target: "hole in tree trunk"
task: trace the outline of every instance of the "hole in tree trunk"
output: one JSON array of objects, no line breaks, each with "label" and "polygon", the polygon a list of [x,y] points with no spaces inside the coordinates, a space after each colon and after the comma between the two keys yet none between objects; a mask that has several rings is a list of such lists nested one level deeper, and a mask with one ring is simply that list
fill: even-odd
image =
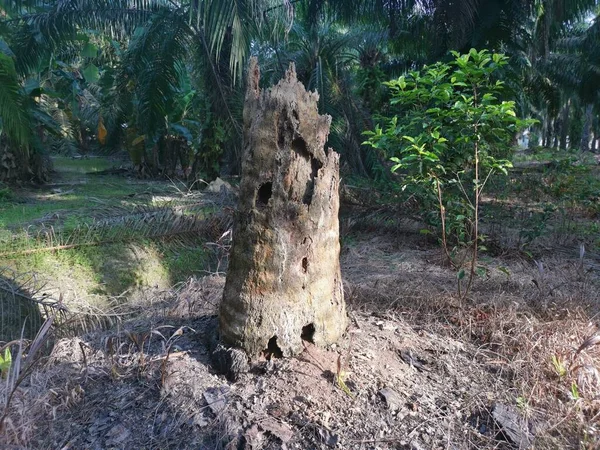
[{"label": "hole in tree trunk", "polygon": [[302,258],[302,271],[303,273],[307,273],[308,265],[308,259],[309,258],[306,257]]},{"label": "hole in tree trunk", "polygon": [[314,340],[315,328],[313,323],[307,325],[302,328],[301,339],[308,342],[314,343]]},{"label": "hole in tree trunk", "polygon": [[322,167],[322,163],[317,159],[312,156],[308,150],[306,143],[301,137],[297,137],[292,142],[291,146],[294,151],[307,162],[310,162],[310,173],[306,174],[306,173],[302,176],[308,175],[302,201],[306,205],[311,205],[314,189],[315,179],[318,173],[318,170]]},{"label": "hole in tree trunk", "polygon": [[301,156],[307,161],[310,159],[310,153],[309,153],[305,142],[303,138],[297,137],[292,142],[292,148],[297,154]]},{"label": "hole in tree trunk", "polygon": [[314,191],[315,179],[318,175],[318,171],[322,166],[321,162],[315,158],[311,158],[311,171],[310,178],[306,185],[305,192],[303,198],[303,203],[307,205],[311,204]]},{"label": "hole in tree trunk", "polygon": [[268,342],[268,345],[266,351],[264,352],[267,360],[274,358],[282,358],[283,354],[281,350],[277,344],[277,336],[273,336]]},{"label": "hole in tree trunk", "polygon": [[259,187],[257,194],[257,198],[256,202],[258,206],[267,206],[268,202],[272,195],[272,182],[266,182]]}]

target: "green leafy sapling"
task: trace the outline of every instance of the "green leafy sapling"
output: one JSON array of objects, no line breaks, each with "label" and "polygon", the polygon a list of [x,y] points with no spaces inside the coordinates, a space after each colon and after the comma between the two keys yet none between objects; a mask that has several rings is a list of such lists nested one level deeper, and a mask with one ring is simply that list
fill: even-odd
[{"label": "green leafy sapling", "polygon": [[[437,211],[437,224],[444,253],[448,261],[458,272],[460,294],[462,278],[467,278],[467,285],[462,295],[466,296],[478,271],[477,256],[482,237],[479,232],[479,213],[482,193],[492,173],[506,173],[511,166],[511,141],[516,134],[534,121],[519,119],[516,115],[514,101],[500,100],[504,85],[493,75],[509,62],[505,55],[472,49],[466,54],[452,53],[454,59],[448,63],[439,62],[425,67],[422,71],[412,71],[394,80],[384,83],[391,91],[391,107],[395,114],[371,131],[365,133],[368,137],[367,144],[386,154],[394,164],[390,170],[402,173],[402,189],[411,188],[426,211]],[[455,256],[460,248],[468,250],[461,259]],[[463,267],[468,254],[470,258],[467,271]]]}]

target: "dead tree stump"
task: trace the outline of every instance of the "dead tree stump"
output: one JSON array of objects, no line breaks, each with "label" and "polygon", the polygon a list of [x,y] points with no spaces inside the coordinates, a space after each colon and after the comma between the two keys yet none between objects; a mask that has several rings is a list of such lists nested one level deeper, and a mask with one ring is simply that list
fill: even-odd
[{"label": "dead tree stump", "polygon": [[226,344],[244,349],[252,360],[262,352],[290,356],[303,351],[302,338],[320,345],[331,344],[339,339],[347,326],[347,320],[339,260],[339,155],[331,149],[325,150],[324,146],[330,129],[331,117],[319,115],[317,110],[318,94],[307,92],[296,76],[295,68],[292,63],[284,78],[275,86],[266,90],[259,89],[260,72],[256,59],[251,59],[244,110],[244,149],[239,204],[234,220],[233,242],[223,300],[220,311],[220,337]]}]

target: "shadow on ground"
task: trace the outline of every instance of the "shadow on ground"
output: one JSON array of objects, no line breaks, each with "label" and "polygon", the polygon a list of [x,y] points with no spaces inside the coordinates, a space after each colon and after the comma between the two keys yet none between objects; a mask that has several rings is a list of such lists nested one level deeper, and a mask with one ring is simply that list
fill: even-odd
[{"label": "shadow on ground", "polygon": [[43,320],[38,304],[33,298],[34,293],[27,289],[27,279],[21,277],[17,277],[9,271],[0,269],[0,342],[7,342],[19,339],[23,337],[26,339],[33,339],[42,324]]}]

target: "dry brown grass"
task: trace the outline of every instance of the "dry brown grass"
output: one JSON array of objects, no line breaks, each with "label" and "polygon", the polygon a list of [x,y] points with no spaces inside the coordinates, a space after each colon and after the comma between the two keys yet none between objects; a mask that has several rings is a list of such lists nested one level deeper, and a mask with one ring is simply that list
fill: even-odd
[{"label": "dry brown grass", "polygon": [[[390,317],[401,317],[409,323],[430,333],[443,334],[478,346],[477,363],[485,365],[512,386],[509,396],[534,427],[536,448],[600,448],[600,402],[600,331],[595,319],[600,307],[600,281],[593,269],[595,262],[566,257],[562,254],[545,257],[542,263],[519,258],[507,260],[495,259],[487,262],[488,276],[477,281],[468,299],[461,301],[456,293],[456,275],[442,265],[438,250],[399,250],[392,237],[377,236],[353,246],[343,256],[347,298],[352,309]],[[485,444],[478,441],[477,448]]]},{"label": "dry brown grass", "polygon": [[[53,433],[53,428],[65,426],[65,417],[78,426],[94,419],[93,415],[105,408],[114,408],[115,394],[103,391],[108,385],[113,390],[122,387],[121,396],[134,395],[143,406],[135,409],[134,421],[152,420],[158,428],[178,430],[182,433],[166,434],[150,439],[147,448],[171,448],[175,441],[184,439],[185,425],[197,419],[198,400],[164,393],[180,389],[179,372],[176,368],[182,359],[189,359],[185,348],[191,348],[189,342],[179,348],[180,338],[195,333],[188,325],[194,318],[211,316],[216,313],[224,283],[224,277],[208,276],[199,281],[191,280],[171,290],[156,291],[153,298],[142,304],[116,307],[110,314],[87,310],[79,320],[89,324],[90,317],[97,321],[110,318],[112,326],[108,329],[101,324],[93,331],[67,338],[72,328],[60,328],[53,330],[64,338],[57,340],[51,354],[43,359],[43,365],[31,373],[15,391],[0,438],[0,449],[5,445],[22,446],[26,448],[54,448],[52,442],[46,440],[48,432]],[[221,440],[227,441],[230,432],[226,416],[219,416],[211,423],[203,425],[208,434],[205,439],[214,443],[211,448],[222,449]],[[0,400],[5,395],[7,384],[0,379]],[[68,311],[72,321],[77,321],[77,313]],[[109,405],[102,404],[105,398]]]}]

